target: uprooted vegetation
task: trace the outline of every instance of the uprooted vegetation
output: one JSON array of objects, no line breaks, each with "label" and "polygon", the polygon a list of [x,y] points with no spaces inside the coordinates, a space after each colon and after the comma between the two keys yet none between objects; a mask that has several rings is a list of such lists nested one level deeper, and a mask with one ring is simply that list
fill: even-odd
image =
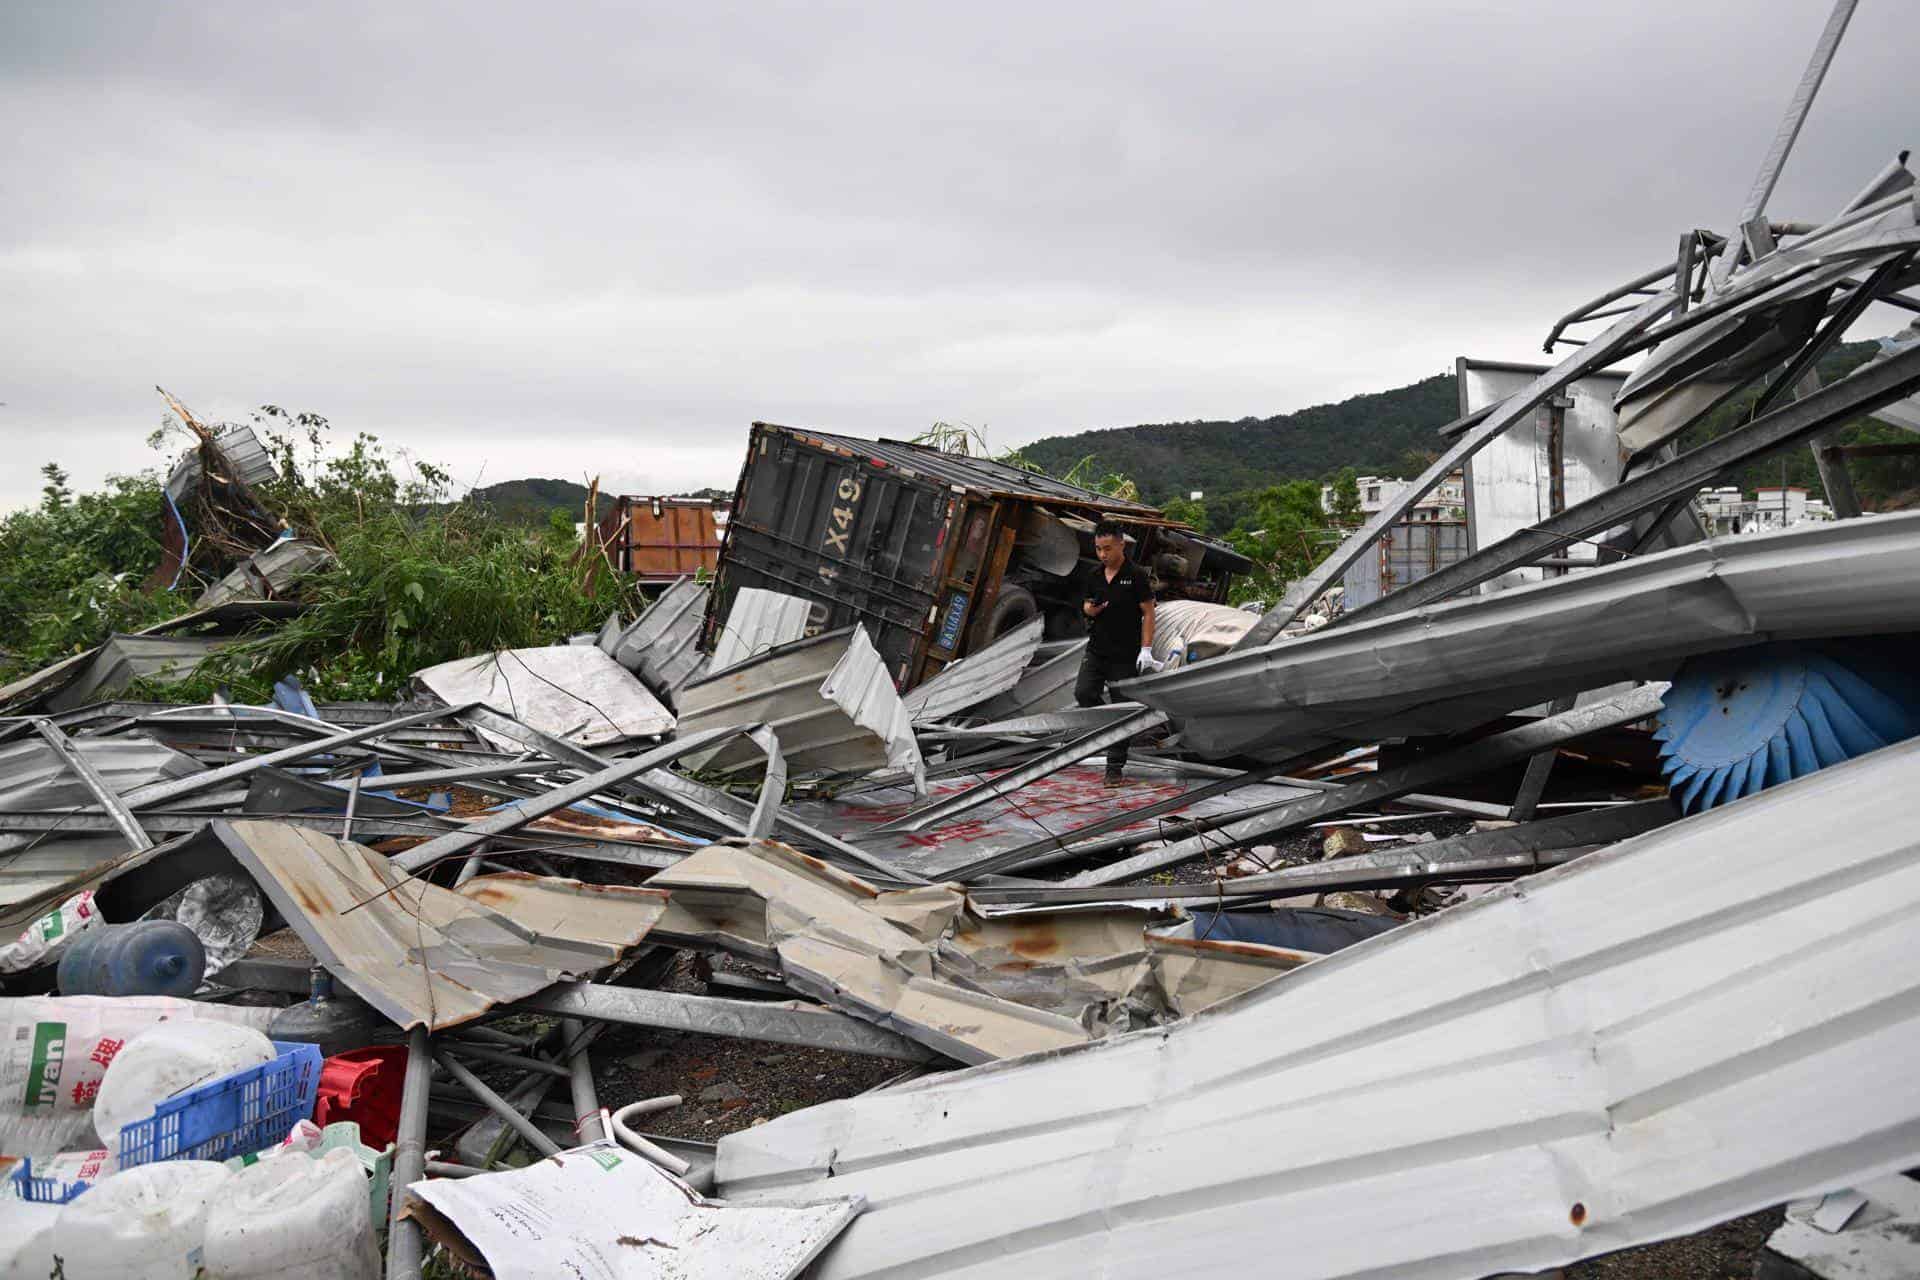
[{"label": "uprooted vegetation", "polygon": [[[252,489],[257,502],[299,537],[329,551],[333,561],[299,582],[303,613],[270,629],[260,629],[212,656],[188,679],[136,686],[132,696],[172,702],[203,702],[218,689],[239,700],[265,700],[274,681],[295,674],[317,698],[388,699],[401,695],[413,670],[476,652],[552,642],[555,637],[597,626],[611,610],[632,606],[626,583],[579,560],[571,528],[530,527],[497,519],[485,504],[451,500],[451,478],[441,467],[392,454],[374,437],[361,433],[343,450],[331,450],[326,419],[267,406],[254,414],[254,426],[279,474]],[[158,472],[112,478],[101,492],[74,496],[54,468],[41,506],[0,519],[0,678],[22,675],[122,633],[190,612],[200,592],[228,566],[196,546],[173,586],[151,580],[163,557],[165,506]],[[176,433],[163,428],[152,443],[163,448]]]}]

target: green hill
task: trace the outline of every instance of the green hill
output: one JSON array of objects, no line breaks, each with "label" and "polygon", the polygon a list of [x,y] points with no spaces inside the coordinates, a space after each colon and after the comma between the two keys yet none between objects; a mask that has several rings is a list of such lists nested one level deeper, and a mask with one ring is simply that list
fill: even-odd
[{"label": "green hill", "polygon": [[563,508],[572,512],[575,520],[580,520],[588,492],[586,487],[574,481],[546,478],[528,478],[502,482],[469,491],[466,501],[489,507],[500,518],[517,523],[544,525],[555,508]]},{"label": "green hill", "polygon": [[1087,455],[1095,457],[1094,474],[1114,472],[1133,477],[1146,500],[1159,504],[1198,488],[1212,497],[1298,479],[1319,479],[1346,466],[1388,475],[1404,471],[1407,452],[1430,453],[1438,447],[1437,428],[1457,417],[1455,380],[1449,373],[1404,386],[1265,418],[1138,425],[1043,439],[1022,447],[1021,454],[1052,474],[1062,474]]}]

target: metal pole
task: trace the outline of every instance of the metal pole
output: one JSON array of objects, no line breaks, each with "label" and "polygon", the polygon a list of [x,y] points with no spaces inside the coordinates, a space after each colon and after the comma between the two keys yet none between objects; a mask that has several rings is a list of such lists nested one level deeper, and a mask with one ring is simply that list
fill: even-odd
[{"label": "metal pole", "polygon": [[424,1241],[418,1224],[402,1217],[407,1187],[425,1176],[425,1149],[431,1078],[430,1041],[424,1025],[409,1029],[407,1058],[392,1169],[386,1274],[387,1280],[418,1280],[424,1261]]},{"label": "metal pole", "polygon": [[561,1149],[536,1126],[463,1064],[442,1050],[434,1049],[433,1060],[441,1065],[463,1087],[515,1130],[525,1140],[544,1155],[557,1154]]},{"label": "metal pole", "polygon": [[134,818],[129,808],[85,758],[81,751],[51,720],[37,717],[33,722],[36,731],[48,745],[81,780],[136,851],[154,848],[155,842]]},{"label": "metal pole", "polygon": [[1217,834],[1196,836],[1072,878],[1065,883],[1072,886],[1107,885],[1211,851],[1217,851],[1306,825],[1311,821],[1389,799],[1439,781],[1503,765],[1580,736],[1646,718],[1659,710],[1665,685],[1649,685],[1618,697],[1483,738],[1438,756],[1287,804],[1221,828]]},{"label": "metal pole", "polygon": [[1839,422],[1903,398],[1920,385],[1920,344],[1887,359],[1863,366],[1849,377],[1780,408],[1750,424],[1647,471],[1485,549],[1346,616],[1342,624],[1350,626],[1359,619],[1395,615],[1438,601],[1517,567],[1530,564],[1568,544],[1624,522],[1652,506],[1685,498],[1708,481],[1756,458],[1799,443]]},{"label": "metal pole", "polygon": [[[1656,295],[1499,406],[1477,426],[1460,436],[1425,472],[1384,505],[1369,521],[1308,575],[1232,647],[1233,653],[1265,646],[1333,584],[1392,525],[1469,458],[1549,398],[1582,377],[1625,354],[1647,328],[1675,306],[1675,294],[1669,290]],[[1396,598],[1410,587],[1384,599]]]},{"label": "metal pole", "polygon": [[[1818,40],[1735,223],[1736,231],[1729,241],[1738,242],[1740,230],[1762,214],[1827,72],[1858,0],[1837,0]],[[1715,266],[1715,283],[1724,283],[1739,260],[1739,253],[1730,249]]]},{"label": "metal pole", "polygon": [[582,1023],[574,1019],[564,1019],[561,1024],[563,1036],[571,1048],[567,1056],[567,1069],[570,1077],[577,1135],[582,1143],[590,1143],[610,1137],[598,1099],[587,1049],[581,1043],[585,1030]]},{"label": "metal pole", "polygon": [[360,728],[242,760],[214,769],[137,788],[120,797],[128,808],[136,810],[161,804],[178,798],[207,790],[264,768],[293,762],[370,739],[416,724],[460,714],[469,708],[439,708]]},{"label": "metal pole", "polygon": [[1103,729],[1074,740],[1031,763],[875,828],[875,833],[911,832],[945,821],[961,813],[1016,790],[1141,733],[1168,723],[1163,712],[1142,709]]},{"label": "metal pole", "polygon": [[456,832],[452,832],[391,857],[393,865],[411,873],[474,847],[493,836],[508,833],[529,822],[694,751],[745,731],[742,726],[724,726],[675,740],[640,756],[606,765],[595,772],[533,798],[514,803]]}]

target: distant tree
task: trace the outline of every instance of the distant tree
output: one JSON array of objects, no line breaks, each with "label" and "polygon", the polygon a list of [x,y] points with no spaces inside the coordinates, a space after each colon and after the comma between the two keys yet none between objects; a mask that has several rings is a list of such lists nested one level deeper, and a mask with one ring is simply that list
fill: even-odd
[{"label": "distant tree", "polygon": [[1352,466],[1340,470],[1332,480],[1331,509],[1330,515],[1334,524],[1341,527],[1355,527],[1361,523],[1362,509],[1356,471]]},{"label": "distant tree", "polygon": [[1209,532],[1208,512],[1204,502],[1182,497],[1175,497],[1163,504],[1162,509],[1168,518],[1188,524],[1198,531],[1204,533]]},{"label": "distant tree", "polygon": [[575,513],[568,507],[554,507],[549,513],[547,523],[550,532],[570,540],[575,537]]},{"label": "distant tree", "polygon": [[43,487],[42,510],[51,513],[59,511],[68,505],[72,497],[68,475],[56,462],[47,462],[40,470],[47,483]]},{"label": "distant tree", "polygon": [[1254,527],[1231,535],[1228,542],[1255,563],[1255,571],[1235,585],[1235,598],[1277,601],[1289,582],[1306,574],[1321,560],[1340,534],[1326,524],[1328,517],[1321,507],[1319,486],[1311,481],[1293,481],[1261,490],[1255,503]]}]

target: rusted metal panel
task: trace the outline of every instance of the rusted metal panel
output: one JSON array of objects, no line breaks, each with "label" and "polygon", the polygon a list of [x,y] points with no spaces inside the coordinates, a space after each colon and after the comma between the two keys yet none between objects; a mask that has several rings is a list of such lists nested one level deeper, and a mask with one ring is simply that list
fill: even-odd
[{"label": "rusted metal panel", "polygon": [[[576,912],[558,936],[426,881],[409,877],[377,852],[314,831],[267,821],[218,821],[210,828],[334,976],[394,1023],[440,1030],[472,1019],[497,1004],[530,996],[560,981],[576,978],[613,964],[645,935],[667,904],[647,890],[628,900],[625,912]],[[531,901],[533,890],[505,890]]]}]

